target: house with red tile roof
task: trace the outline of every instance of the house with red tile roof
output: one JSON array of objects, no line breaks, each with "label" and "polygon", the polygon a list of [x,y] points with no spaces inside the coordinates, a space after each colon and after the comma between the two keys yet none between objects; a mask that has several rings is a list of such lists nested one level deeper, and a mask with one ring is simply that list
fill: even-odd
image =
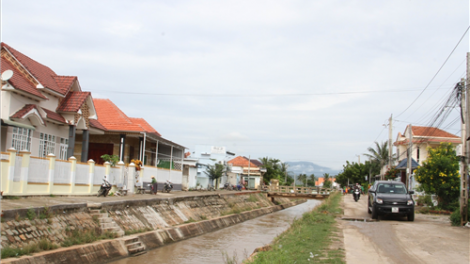
[{"label": "house with red tile roof", "polygon": [[[72,156],[83,162],[93,159],[98,165],[103,163],[102,154],[118,155],[121,162],[130,163],[134,158],[143,161],[144,165],[148,165],[147,170],[140,177],[145,181],[150,181],[152,175],[161,183],[167,180],[172,181],[175,189],[181,188],[185,147],[166,139],[145,120],[141,118],[129,117],[108,99],[93,99],[90,92],[83,91],[76,76],[64,76],[56,74],[52,69],[28,57],[5,43],[1,43],[1,72],[3,77],[1,81],[1,152],[11,148],[21,151],[26,150],[36,157],[44,157],[51,153],[61,160],[67,160]],[[127,186],[134,185],[131,176]]]},{"label": "house with red tile roof", "polygon": [[[3,77],[1,81],[1,134],[2,138],[1,151],[5,151],[9,148],[13,148],[19,151],[30,151],[32,156],[44,157],[52,152],[58,159],[66,160],[71,156],[77,154],[75,148],[76,136],[80,135],[85,138],[91,135],[97,135],[104,134],[103,128],[95,126],[97,115],[90,92],[83,92],[76,76],[64,76],[56,74],[52,69],[32,59],[5,43],[1,43],[1,72]],[[86,153],[77,153],[83,157],[82,161],[87,161]]]},{"label": "house with red tile roof", "polygon": [[118,155],[120,160],[127,164],[132,160],[141,160],[145,165],[157,167],[163,164],[173,164],[171,168],[181,170],[185,147],[166,139],[148,123],[145,119],[129,117],[109,99],[93,99],[98,118],[96,122],[104,128],[104,135],[92,135],[89,139],[89,157],[99,163],[103,163],[101,156],[105,154]]},{"label": "house with red tile roof", "polygon": [[262,170],[261,166],[257,166],[262,162],[251,160],[247,157],[239,156],[227,162],[229,168],[227,174],[229,179],[236,179],[236,182],[230,181],[231,184],[240,184],[247,183],[249,189],[257,189],[260,184],[262,175]]},{"label": "house with red tile roof", "polygon": [[[413,147],[411,153],[413,159],[420,165],[427,159],[428,155],[428,147],[434,148],[438,147],[442,143],[451,143],[454,147],[461,144],[461,137],[450,133],[439,128],[434,127],[416,126],[411,126],[412,139]],[[410,128],[411,127],[407,126],[403,134],[399,132],[395,142],[394,141],[394,146],[396,146],[397,155],[399,162],[407,157],[407,151],[409,144],[410,137],[409,136]]]}]

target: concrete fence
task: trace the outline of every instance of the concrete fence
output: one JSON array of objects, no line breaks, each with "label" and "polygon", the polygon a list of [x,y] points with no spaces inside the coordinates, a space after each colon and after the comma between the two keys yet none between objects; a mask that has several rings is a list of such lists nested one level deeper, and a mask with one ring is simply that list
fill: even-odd
[{"label": "concrete fence", "polygon": [[105,177],[113,186],[113,192],[121,188],[127,189],[129,193],[134,193],[136,188],[142,186],[144,181],[150,182],[151,176],[155,176],[158,182],[162,183],[169,180],[178,185],[182,182],[182,170],[163,169],[154,167],[147,167],[137,170],[133,162],[127,166],[122,162],[119,162],[116,167],[112,167],[107,161],[104,165],[97,165],[92,159],[85,163],[77,162],[76,158],[72,156],[68,161],[61,160],[57,160],[55,155],[50,154],[45,158],[32,157],[30,152],[26,151],[18,151],[10,147],[6,153],[1,153],[0,168],[1,175],[0,188],[4,196],[58,195],[89,195],[96,194]]}]

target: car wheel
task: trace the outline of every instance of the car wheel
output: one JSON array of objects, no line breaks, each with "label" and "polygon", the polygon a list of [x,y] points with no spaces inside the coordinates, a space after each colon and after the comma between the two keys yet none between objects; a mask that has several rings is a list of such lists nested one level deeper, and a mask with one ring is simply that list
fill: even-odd
[{"label": "car wheel", "polygon": [[414,210],[413,212],[407,215],[407,220],[410,221],[414,221],[414,217],[415,215]]},{"label": "car wheel", "polygon": [[378,219],[378,214],[377,210],[375,206],[372,206],[372,212],[371,210],[372,216],[371,215],[372,219]]}]

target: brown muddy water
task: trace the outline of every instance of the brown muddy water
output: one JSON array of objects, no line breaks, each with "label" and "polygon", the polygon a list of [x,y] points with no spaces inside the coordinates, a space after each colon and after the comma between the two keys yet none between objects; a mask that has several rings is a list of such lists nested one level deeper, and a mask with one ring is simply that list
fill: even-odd
[{"label": "brown muddy water", "polygon": [[308,200],[307,202],[281,211],[250,220],[230,227],[186,240],[148,251],[148,253],[140,256],[127,258],[110,263],[117,264],[149,264],[153,263],[166,264],[195,263],[226,263],[224,253],[229,258],[238,260],[237,263],[241,263],[245,259],[257,248],[270,243],[277,236],[287,229],[295,218],[301,217],[303,213],[311,210],[322,202],[315,200]]}]

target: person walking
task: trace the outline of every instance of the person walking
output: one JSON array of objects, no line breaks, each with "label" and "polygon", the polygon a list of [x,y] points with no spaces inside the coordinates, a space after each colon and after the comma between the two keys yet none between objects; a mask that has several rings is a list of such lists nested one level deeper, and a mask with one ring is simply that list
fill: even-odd
[{"label": "person walking", "polygon": [[158,185],[156,180],[154,176],[153,175],[151,176],[152,190],[153,194],[156,195],[157,193],[157,189]]}]

